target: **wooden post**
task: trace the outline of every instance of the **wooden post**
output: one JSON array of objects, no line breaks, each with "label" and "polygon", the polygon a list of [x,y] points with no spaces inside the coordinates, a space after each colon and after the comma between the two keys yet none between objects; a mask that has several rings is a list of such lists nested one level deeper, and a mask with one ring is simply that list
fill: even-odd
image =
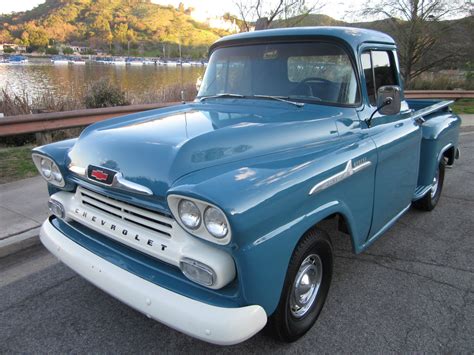
[{"label": "wooden post", "polygon": [[44,132],[39,132],[35,133],[36,141],[37,144],[39,145],[43,145],[48,144],[52,142],[52,133],[48,131]]}]

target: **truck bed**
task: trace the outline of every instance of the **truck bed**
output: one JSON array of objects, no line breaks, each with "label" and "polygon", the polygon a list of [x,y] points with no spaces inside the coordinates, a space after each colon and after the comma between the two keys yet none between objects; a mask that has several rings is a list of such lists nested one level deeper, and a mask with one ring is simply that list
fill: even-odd
[{"label": "truck bed", "polygon": [[[439,107],[441,104],[443,109],[444,107],[444,112],[448,110],[449,105],[451,105],[454,101],[450,100],[428,99],[407,99],[406,101],[411,109],[417,111],[433,107]],[[441,110],[441,108],[440,108],[436,110]]]}]

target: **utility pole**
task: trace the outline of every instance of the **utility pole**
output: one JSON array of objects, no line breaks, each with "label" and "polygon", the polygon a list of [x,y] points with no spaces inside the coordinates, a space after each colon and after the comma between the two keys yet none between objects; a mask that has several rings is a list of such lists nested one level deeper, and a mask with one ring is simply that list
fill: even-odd
[{"label": "utility pole", "polygon": [[185,102],[185,97],[183,81],[183,68],[182,61],[181,42],[181,35],[180,35],[178,40],[179,50],[179,54],[180,72],[181,90],[181,100],[184,105]]}]

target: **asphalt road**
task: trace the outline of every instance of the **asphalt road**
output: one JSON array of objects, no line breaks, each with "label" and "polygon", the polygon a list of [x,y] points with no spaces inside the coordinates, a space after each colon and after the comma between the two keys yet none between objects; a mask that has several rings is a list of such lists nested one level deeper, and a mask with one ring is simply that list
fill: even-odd
[{"label": "asphalt road", "polygon": [[447,170],[443,194],[437,208],[429,214],[412,209],[390,230],[365,253],[358,255],[351,254],[348,238],[341,234],[331,233],[336,248],[335,273],[327,302],[317,323],[307,335],[294,344],[281,344],[262,332],[243,344],[230,347],[218,347],[196,340],[149,319],[112,298],[82,279],[56,260],[43,248],[39,246],[0,260],[0,352],[106,352],[115,353],[158,352],[241,352],[252,353],[275,352],[342,352],[367,353],[420,351],[433,352],[474,352],[474,266],[472,259],[474,252],[474,131],[463,133],[461,137],[462,158],[453,169]]}]

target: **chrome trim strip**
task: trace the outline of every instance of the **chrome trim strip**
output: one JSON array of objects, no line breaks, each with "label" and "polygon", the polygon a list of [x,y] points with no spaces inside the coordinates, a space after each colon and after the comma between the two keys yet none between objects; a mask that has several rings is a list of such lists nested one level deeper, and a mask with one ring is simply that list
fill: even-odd
[{"label": "chrome trim strip", "polygon": [[76,166],[71,163],[68,167],[70,171],[79,175],[85,177],[90,181],[106,186],[114,187],[120,189],[126,190],[145,195],[152,196],[153,192],[149,188],[139,184],[130,181],[124,178],[121,172],[116,172],[112,184],[108,185],[95,180],[89,178],[86,173],[87,169],[83,167]]},{"label": "chrome trim strip", "polygon": [[354,167],[350,159],[346,164],[344,170],[336,174],[325,179],[313,186],[309,192],[309,195],[312,195],[322,191],[327,188],[343,180],[364,169],[368,167],[372,164],[370,161],[365,161],[359,164]]},{"label": "chrome trim strip", "polygon": [[125,179],[122,174],[123,173],[118,172],[114,177],[114,179],[111,186],[117,188],[135,192],[141,194],[151,196],[153,195],[153,193],[149,188],[139,184],[130,181]]},{"label": "chrome trim strip", "polygon": [[68,167],[69,170],[74,173],[82,176],[86,176],[86,168],[77,166],[71,163]]}]

